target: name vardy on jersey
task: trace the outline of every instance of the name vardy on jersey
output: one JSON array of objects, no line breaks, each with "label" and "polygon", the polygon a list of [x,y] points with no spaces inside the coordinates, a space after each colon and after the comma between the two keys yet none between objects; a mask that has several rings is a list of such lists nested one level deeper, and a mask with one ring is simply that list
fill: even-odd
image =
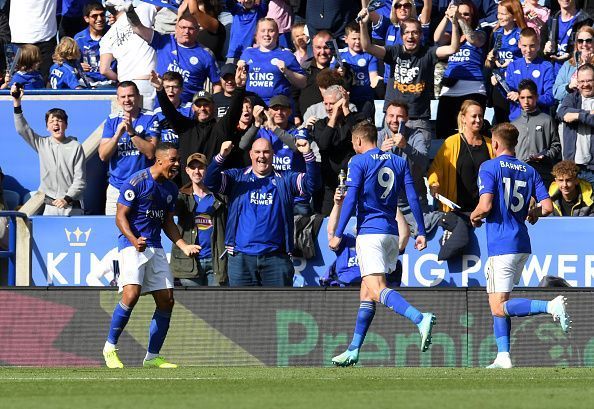
[{"label": "name vardy on jersey", "polygon": [[377,160],[386,160],[391,158],[390,154],[386,153],[382,154],[372,154],[370,155],[372,159]]},{"label": "name vardy on jersey", "polygon": [[526,166],[522,164],[520,164],[510,163],[505,161],[501,161],[500,163],[500,167],[504,168],[508,168],[514,170],[520,171],[522,172],[526,172]]}]

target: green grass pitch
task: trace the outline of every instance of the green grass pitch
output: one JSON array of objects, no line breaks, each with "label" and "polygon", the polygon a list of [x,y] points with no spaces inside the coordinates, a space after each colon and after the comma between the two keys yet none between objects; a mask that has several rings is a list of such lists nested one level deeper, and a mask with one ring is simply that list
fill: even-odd
[{"label": "green grass pitch", "polygon": [[365,368],[361,367],[341,368],[217,368],[194,367],[165,370],[137,368],[127,368],[122,370],[50,368],[26,368],[4,367],[0,369],[0,401],[3,408],[65,409],[112,408],[146,409],[151,408],[229,408],[304,408],[308,409],[385,408],[477,408],[481,409],[530,408],[592,408],[594,392],[594,368],[515,368],[511,370],[490,370],[471,368]]}]

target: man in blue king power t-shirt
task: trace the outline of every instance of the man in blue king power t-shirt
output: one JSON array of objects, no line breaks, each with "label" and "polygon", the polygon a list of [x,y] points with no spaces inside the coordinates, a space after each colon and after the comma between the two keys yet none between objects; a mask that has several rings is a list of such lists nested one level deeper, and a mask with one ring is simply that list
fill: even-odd
[{"label": "man in blue king power t-shirt", "polygon": [[117,354],[116,345],[141,294],[152,293],[156,306],[150,325],[147,353],[143,362],[143,367],[174,368],[178,366],[168,362],[158,355],[167,335],[174,303],[173,294],[173,277],[161,241],[161,228],[171,241],[181,249],[188,257],[197,255],[201,249],[199,245],[186,243],[182,238],[173,220],[178,189],[171,180],[179,171],[179,157],[176,147],[170,143],[161,143],[157,146],[155,164],[136,173],[122,184],[117,206],[116,224],[120,232],[118,243],[121,273],[119,279],[119,285],[122,296],[113,313],[108,336],[103,351],[105,362],[109,368],[124,368]]},{"label": "man in blue king power t-shirt", "polygon": [[359,351],[375,313],[375,303],[379,302],[416,324],[421,335],[421,350],[426,351],[431,343],[431,332],[436,320],[434,313],[422,313],[409,303],[396,291],[386,287],[385,275],[395,271],[399,250],[398,226],[396,220],[397,204],[400,191],[404,188],[413,214],[418,225],[419,233],[416,239],[415,247],[421,252],[426,246],[424,219],[407,162],[402,158],[390,152],[384,152],[377,148],[377,129],[371,122],[363,121],[355,126],[352,132],[352,143],[356,154],[349,163],[346,185],[347,191],[336,232],[329,242],[330,248],[335,251],[339,249],[345,229],[352,213],[356,208],[357,226],[356,251],[362,278],[360,294],[360,306],[357,317],[353,338],[346,351],[331,360],[336,366],[347,366],[357,364],[359,356]]},{"label": "man in blue king power t-shirt", "polygon": [[[551,200],[539,174],[530,166],[514,157],[519,133],[516,127],[509,123],[502,123],[492,128],[492,144],[496,158],[485,162],[480,166],[478,183],[480,198],[479,203],[470,217],[475,228],[482,224],[482,218],[486,219],[488,257],[486,269],[487,292],[494,322],[493,327],[498,351],[496,360],[486,368],[511,368],[510,343],[511,317],[519,317],[547,313],[558,319],[564,332],[568,332],[570,321],[565,308],[565,298],[561,295],[550,301],[533,300],[521,298],[510,299],[510,294],[514,286],[519,283],[524,266],[531,252],[530,238],[525,223],[525,219],[533,224],[541,217],[551,214],[553,209]],[[530,209],[531,198],[536,198],[538,205]]]}]

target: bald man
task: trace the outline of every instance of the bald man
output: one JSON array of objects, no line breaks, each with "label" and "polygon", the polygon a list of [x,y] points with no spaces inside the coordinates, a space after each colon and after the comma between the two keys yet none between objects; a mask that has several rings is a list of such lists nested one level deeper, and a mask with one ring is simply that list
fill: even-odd
[{"label": "bald man", "polygon": [[296,196],[310,195],[321,186],[321,180],[319,167],[307,141],[303,139],[296,140],[297,149],[303,155],[306,165],[306,173],[273,170],[273,159],[274,151],[268,139],[262,138],[255,140],[250,151],[251,166],[244,169],[231,169],[223,171],[223,163],[233,148],[232,142],[227,141],[222,144],[220,152],[209,165],[205,179],[205,185],[212,191],[229,196],[229,213],[225,238],[228,257],[229,286],[251,286],[280,287],[292,285],[294,270],[290,254],[293,248],[293,203]]}]

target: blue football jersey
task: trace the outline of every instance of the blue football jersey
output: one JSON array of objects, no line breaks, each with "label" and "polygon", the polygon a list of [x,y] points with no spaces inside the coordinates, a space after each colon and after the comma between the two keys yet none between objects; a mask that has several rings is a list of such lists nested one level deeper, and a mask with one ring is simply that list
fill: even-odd
[{"label": "blue football jersey", "polygon": [[353,54],[348,48],[347,50],[340,53],[340,57],[342,61],[349,65],[349,66],[353,72],[354,77],[350,96],[352,101],[357,102],[372,101],[375,96],[375,91],[371,86],[371,82],[369,72],[378,72],[378,62],[377,58],[367,53],[362,52]]},{"label": "blue football jersey", "polygon": [[155,32],[150,45],[157,50],[157,72],[161,75],[168,71],[178,72],[184,79],[181,99],[184,103],[192,100],[195,93],[203,89],[203,84],[208,77],[212,83],[216,83],[220,82],[220,73],[213,54],[208,50],[199,45],[191,47],[185,47],[178,44],[173,34],[169,35],[161,34]]},{"label": "blue football jersey", "polygon": [[479,171],[478,186],[480,194],[493,194],[492,208],[486,220],[488,256],[492,256],[506,254],[531,253],[530,240],[525,222],[529,209],[530,201],[533,196],[538,202],[550,197],[540,176],[532,167],[512,156],[502,155],[482,163]]},{"label": "blue football jersey", "polygon": [[498,44],[498,48],[495,57],[501,64],[510,62],[518,58],[523,57],[519,48],[519,43],[521,28],[517,27],[505,34],[503,27],[498,29],[493,33],[493,47]]},{"label": "blue football jersey", "polygon": [[196,228],[196,243],[202,247],[198,256],[199,259],[210,258],[212,255],[211,243],[213,228],[213,219],[215,211],[214,204],[215,199],[213,194],[209,193],[203,199],[194,194],[194,197],[196,204],[194,211],[194,217]]},{"label": "blue football jersey", "polygon": [[[128,133],[125,131],[118,141],[117,146],[117,152],[113,154],[110,160],[110,170],[109,183],[113,186],[119,189],[122,184],[132,175],[142,169],[149,167],[153,162],[140,152],[131,139]],[[133,121],[132,126],[137,134],[141,137],[146,140],[159,137],[159,121],[152,111],[147,111],[141,110],[139,116]],[[105,123],[102,137],[108,139],[113,137],[116,133],[117,129],[123,118],[123,111],[109,116]]]},{"label": "blue football jersey", "polygon": [[78,79],[78,74],[74,68],[70,65],[65,62],[61,64],[53,64],[50,68],[50,74],[49,81],[52,89],[75,89],[81,85]]},{"label": "blue football jersey", "polygon": [[284,61],[287,68],[294,72],[305,75],[305,73],[290,50],[285,49],[278,47],[268,52],[264,52],[257,48],[250,47],[243,52],[240,59],[246,62],[248,66],[248,77],[246,87],[246,91],[255,93],[268,103],[273,96],[281,94],[290,97],[291,84],[275,64],[278,59]]},{"label": "blue football jersey", "polygon": [[[176,185],[168,179],[161,183],[154,180],[149,169],[142,169],[121,185],[118,203],[131,208],[128,218],[131,230],[136,237],[146,237],[147,247],[162,248],[161,241],[161,231],[162,225],[168,213],[175,211],[175,203],[178,192]],[[133,245],[124,235],[120,234],[118,244],[120,250]]]},{"label": "blue football jersey", "polygon": [[[389,234],[398,235],[397,223],[395,219],[399,192],[407,186],[407,193],[414,192],[413,180],[406,160],[390,152],[383,152],[378,148],[374,148],[365,153],[354,156],[349,163],[346,183],[347,187],[355,187],[359,192],[356,205],[357,221],[357,234]],[[424,226],[420,226],[420,234],[425,235]]]}]

